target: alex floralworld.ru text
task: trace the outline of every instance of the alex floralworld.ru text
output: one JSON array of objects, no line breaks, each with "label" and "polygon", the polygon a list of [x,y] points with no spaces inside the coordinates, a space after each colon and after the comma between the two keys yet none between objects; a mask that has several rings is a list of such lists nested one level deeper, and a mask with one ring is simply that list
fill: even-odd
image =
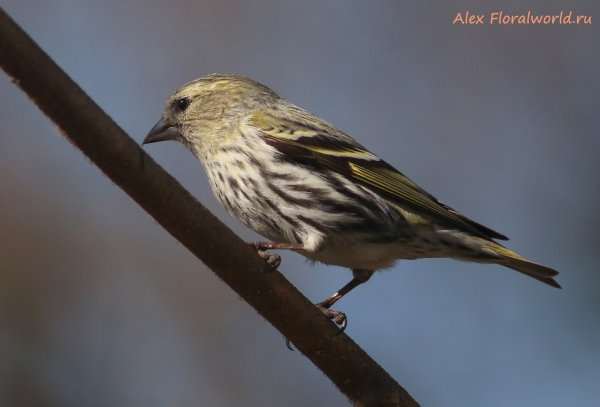
[{"label": "alex floralworld.ru text", "polygon": [[489,23],[491,25],[495,24],[499,25],[522,24],[592,24],[592,17],[583,15],[573,16],[572,11],[567,12],[561,12],[555,15],[535,15],[528,11],[527,14],[509,15],[502,12],[494,12],[490,14],[489,20],[486,20],[485,14],[480,15],[474,14],[470,14],[467,10],[464,14],[458,13],[452,24],[469,24],[473,25]]}]

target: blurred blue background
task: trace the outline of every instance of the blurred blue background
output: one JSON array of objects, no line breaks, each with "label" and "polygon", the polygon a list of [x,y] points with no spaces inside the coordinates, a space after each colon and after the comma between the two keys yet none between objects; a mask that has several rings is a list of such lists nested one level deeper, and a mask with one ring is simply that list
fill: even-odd
[{"label": "blurred blue background", "polygon": [[[560,271],[561,292],[505,268],[443,260],[404,261],[392,270],[380,274],[335,305],[350,317],[349,334],[424,406],[597,406],[600,399],[600,65],[599,3],[593,0],[562,2],[506,0],[493,5],[472,1],[397,2],[306,1],[302,2],[186,1],[0,0],[0,4],[82,88],[137,141],[141,141],[162,114],[164,102],[178,86],[212,72],[243,74],[267,85],[290,101],[330,121],[460,212],[511,237],[508,248]],[[349,405],[343,395],[298,352],[287,351],[282,337],[81,155],[4,74],[0,77],[0,406],[274,406]],[[177,142],[147,146],[148,152],[247,242],[259,238],[227,215],[213,197],[201,165]],[[348,281],[351,273],[339,268],[307,265],[299,255],[284,253],[282,271],[311,301],[321,301]],[[451,24],[458,12],[489,15],[493,12],[555,14],[563,11],[592,16],[592,25],[503,26]]]}]

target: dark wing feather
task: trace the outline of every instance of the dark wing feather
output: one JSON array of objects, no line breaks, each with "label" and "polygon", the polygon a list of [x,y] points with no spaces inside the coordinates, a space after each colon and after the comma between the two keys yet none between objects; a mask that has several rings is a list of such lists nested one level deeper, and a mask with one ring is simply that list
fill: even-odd
[{"label": "dark wing feather", "polygon": [[[348,136],[327,123],[323,126],[312,126],[305,123],[279,119],[274,115],[259,114],[251,118],[249,122],[261,135],[265,141],[284,155],[285,159],[316,167],[326,168],[355,181],[377,193],[399,206],[426,218],[451,227],[462,229],[481,237],[488,239],[508,240],[507,237],[472,220],[439,201],[397,170],[367,150]],[[306,119],[321,120],[305,112],[307,116]],[[333,136],[330,131],[336,132]]]}]

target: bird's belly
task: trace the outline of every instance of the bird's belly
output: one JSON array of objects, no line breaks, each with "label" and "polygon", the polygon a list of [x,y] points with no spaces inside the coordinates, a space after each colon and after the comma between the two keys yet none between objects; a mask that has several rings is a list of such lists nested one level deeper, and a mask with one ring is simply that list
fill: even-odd
[{"label": "bird's belly", "polygon": [[345,241],[344,244],[325,244],[322,250],[317,252],[299,252],[312,261],[354,269],[378,270],[392,268],[398,260],[405,259],[410,260],[422,258],[443,257],[448,257],[449,251],[438,245],[432,244],[417,237],[407,239],[403,239],[395,242],[387,243],[374,243],[362,242],[358,243]]}]

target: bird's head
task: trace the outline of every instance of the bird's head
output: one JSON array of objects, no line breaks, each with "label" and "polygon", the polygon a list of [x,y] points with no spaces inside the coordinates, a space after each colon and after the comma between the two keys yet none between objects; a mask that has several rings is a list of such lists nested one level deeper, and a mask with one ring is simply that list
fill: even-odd
[{"label": "bird's head", "polygon": [[213,74],[198,79],[187,84],[176,91],[168,100],[162,117],[145,138],[142,144],[147,144],[161,141],[174,140],[181,142],[200,158],[209,151],[219,146],[244,118],[259,110],[271,108],[280,99],[277,94],[265,86],[245,77],[223,74]]}]

